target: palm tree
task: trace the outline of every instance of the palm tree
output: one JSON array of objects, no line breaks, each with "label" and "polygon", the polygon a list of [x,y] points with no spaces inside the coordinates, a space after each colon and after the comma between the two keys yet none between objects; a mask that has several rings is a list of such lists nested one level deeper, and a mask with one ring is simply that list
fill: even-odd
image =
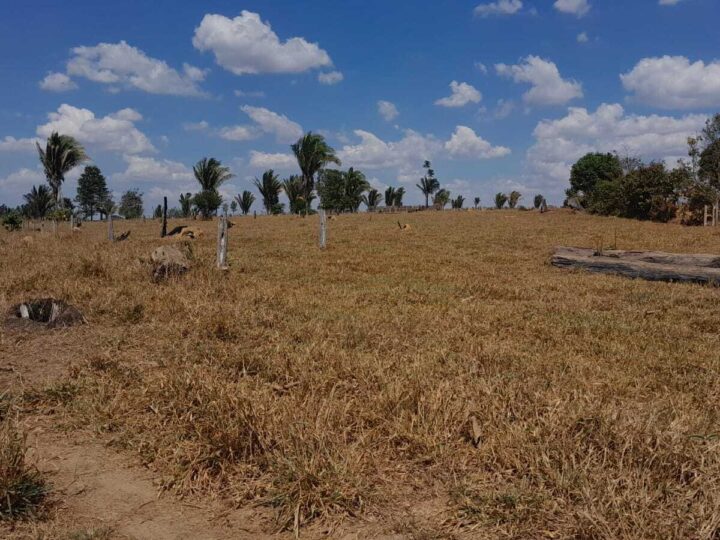
[{"label": "palm tree", "polygon": [[293,175],[286,179],[282,183],[282,187],[289,201],[289,210],[291,214],[298,214],[303,213],[305,206],[305,200],[303,192],[303,182],[301,176]]},{"label": "palm tree", "polygon": [[541,194],[537,194],[534,198],[533,204],[535,209],[539,209],[542,205],[545,200],[544,196]]},{"label": "palm tree", "polygon": [[508,196],[502,193],[497,193],[495,197],[495,204],[497,209],[502,209],[508,200]]},{"label": "palm tree", "polygon": [[451,201],[451,207],[454,209],[462,209],[465,199],[462,195],[458,195],[455,199]]},{"label": "palm tree", "polygon": [[247,215],[256,199],[254,195],[249,190],[244,190],[241,195],[236,195],[235,200],[238,204],[243,215]]},{"label": "palm tree", "polygon": [[55,201],[49,188],[43,184],[38,186],[33,186],[30,192],[23,196],[26,202],[24,210],[27,215],[34,219],[39,219],[44,218],[54,205]]},{"label": "palm tree", "polygon": [[441,209],[445,209],[444,208],[450,200],[450,193],[447,189],[443,188],[438,190],[435,194],[433,198],[433,205]]},{"label": "palm tree", "polygon": [[474,200],[474,207],[476,210],[479,206],[481,201],[480,197],[475,197]]},{"label": "palm tree", "polygon": [[291,148],[296,158],[302,175],[303,191],[304,198],[306,202],[305,207],[305,215],[309,214],[311,196],[314,189],[315,179],[316,174],[327,165],[331,163],[341,165],[341,162],[335,154],[335,150],[327,144],[323,136],[321,135],[308,132],[299,139]]},{"label": "palm tree", "polygon": [[192,197],[192,193],[184,193],[186,194],[181,194],[179,200],[181,208],[181,213],[183,217],[189,217],[191,213]]},{"label": "palm tree", "polygon": [[516,208],[517,205],[522,196],[520,192],[516,191],[513,191],[509,194],[508,199],[508,206],[512,209]]},{"label": "palm tree", "polygon": [[219,189],[222,184],[234,176],[230,171],[229,167],[223,166],[220,161],[214,158],[202,158],[193,168],[194,176],[200,185],[201,191],[193,197],[193,201],[202,215],[203,219],[208,219],[219,208],[222,203],[222,198],[219,193]]},{"label": "palm tree", "polygon": [[279,201],[279,196],[283,186],[278,177],[271,168],[263,173],[262,179],[255,178],[253,182],[263,198],[263,204],[268,215],[281,212],[281,207]]},{"label": "palm tree", "polygon": [[344,175],[345,187],[345,194],[346,208],[344,209],[356,213],[363,200],[363,193],[369,189],[370,185],[365,176],[362,172],[351,167]]},{"label": "palm tree", "polygon": [[395,190],[394,202],[393,200],[393,202],[394,206],[399,207],[403,206],[403,197],[406,191],[404,187],[400,187]]},{"label": "palm tree", "polygon": [[425,176],[420,179],[420,183],[416,185],[421,191],[425,197],[426,201],[426,208],[429,208],[429,199],[431,195],[441,188],[439,182],[435,176],[434,171],[431,167],[431,162],[426,160],[423,166],[427,171]]},{"label": "palm tree", "polygon": [[396,188],[395,188],[391,186],[385,190],[384,195],[384,202],[386,207],[390,207],[394,206]]},{"label": "palm tree", "polygon": [[53,132],[47,140],[44,151],[38,142],[36,144],[40,161],[43,167],[46,178],[52,190],[53,199],[60,208],[64,203],[61,192],[61,188],[66,173],[75,167],[89,160],[84,148],[71,136],[63,135]]},{"label": "palm tree", "polygon": [[367,193],[363,195],[362,199],[363,203],[367,206],[368,210],[373,210],[380,204],[381,200],[381,196],[380,192],[376,189],[370,189]]}]

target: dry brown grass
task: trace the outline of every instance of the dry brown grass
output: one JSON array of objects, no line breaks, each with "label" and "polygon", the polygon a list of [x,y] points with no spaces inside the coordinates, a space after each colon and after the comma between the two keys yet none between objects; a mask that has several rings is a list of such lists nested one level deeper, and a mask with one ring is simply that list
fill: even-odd
[{"label": "dry brown grass", "polygon": [[[553,212],[488,211],[408,214],[408,233],[399,235],[395,216],[369,215],[342,216],[329,225],[327,251],[316,248],[317,218],[273,217],[236,219],[230,234],[230,271],[214,270],[214,223],[201,223],[206,235],[194,244],[195,265],[186,276],[154,286],[144,260],[159,243],[159,223],[129,223],[131,239],[115,246],[105,242],[103,224],[83,226],[82,234],[40,237],[25,246],[20,234],[0,236],[0,308],[34,296],[60,297],[84,309],[90,325],[32,336],[3,335],[2,351],[40,357],[71,332],[82,342],[82,353],[75,356],[70,397],[51,401],[72,422],[89,423],[121,447],[137,453],[166,479],[165,486],[182,494],[211,494],[245,504],[260,502],[277,508],[278,525],[292,529],[318,518],[328,524],[348,516],[376,516],[391,529],[420,538],[454,535],[478,538],[717,538],[720,533],[720,444],[718,420],[720,347],[717,289],[563,272],[546,264],[553,245],[567,245],[616,247],[684,252],[720,252],[720,237],[715,229],[689,228]],[[395,516],[408,502],[419,509],[406,523]],[[472,445],[472,416],[480,426],[480,445]]]}]

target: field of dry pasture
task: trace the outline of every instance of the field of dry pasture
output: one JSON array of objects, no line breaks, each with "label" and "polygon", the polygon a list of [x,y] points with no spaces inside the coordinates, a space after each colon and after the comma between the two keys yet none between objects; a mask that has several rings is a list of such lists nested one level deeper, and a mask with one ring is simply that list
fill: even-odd
[{"label": "field of dry pasture", "polygon": [[[234,507],[263,509],[274,519],[264,523],[265,531],[299,529],[304,538],[362,530],[360,537],[395,534],[408,538],[717,538],[720,533],[720,343],[719,290],[710,287],[646,282],[558,270],[547,264],[554,245],[720,253],[719,230],[593,217],[559,210],[543,214],[509,210],[342,216],[329,222],[328,249],[316,248],[318,216],[233,218],[227,273],[214,270],[216,222],[198,223],[208,234],[193,243],[194,265],[187,275],[164,284],[152,284],[146,260],[160,241],[158,221],[116,223],[116,232],[131,229],[129,241],[110,245],[104,224],[85,224],[77,235],[61,229],[59,236],[0,233],[0,310],[32,297],[61,297],[82,309],[90,324],[62,330],[21,331],[3,328],[0,344],[0,394],[4,394],[6,415],[30,432],[37,423],[88,444],[100,442],[143,463],[169,500],[202,501],[212,498]],[[62,503],[49,519],[61,524]],[[400,231],[397,217],[412,228]]]}]

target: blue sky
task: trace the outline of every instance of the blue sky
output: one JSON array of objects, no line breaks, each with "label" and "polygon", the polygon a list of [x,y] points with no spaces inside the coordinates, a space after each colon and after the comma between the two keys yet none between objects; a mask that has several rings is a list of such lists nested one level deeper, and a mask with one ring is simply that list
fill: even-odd
[{"label": "blue sky", "polygon": [[[527,204],[538,191],[554,202],[561,201],[571,163],[588,150],[627,152],[672,163],[685,154],[685,139],[699,130],[707,116],[720,110],[720,2],[716,0],[621,0],[353,1],[122,1],[1,1],[0,35],[0,202],[17,205],[32,185],[43,181],[33,144],[55,129],[78,137],[105,175],[114,193],[137,187],[145,194],[147,212],[166,194],[173,205],[181,192],[196,190],[190,167],[203,156],[214,156],[231,167],[236,176],[223,190],[225,197],[251,188],[251,179],[271,167],[284,176],[297,172],[289,153],[289,143],[307,129],[323,133],[347,165],[362,169],[376,187],[405,185],[409,204],[422,201],[416,186],[424,159],[431,159],[441,183],[455,195],[478,196],[489,206],[495,192],[520,189]],[[68,176],[65,195],[74,195],[77,170]]]}]

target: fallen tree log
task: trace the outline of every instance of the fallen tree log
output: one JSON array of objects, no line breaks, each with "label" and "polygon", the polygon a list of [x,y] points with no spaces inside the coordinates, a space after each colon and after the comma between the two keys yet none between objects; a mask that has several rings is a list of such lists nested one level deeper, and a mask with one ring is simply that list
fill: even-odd
[{"label": "fallen tree log", "polygon": [[551,259],[551,265],[567,269],[580,269],[590,272],[618,275],[633,278],[655,281],[706,283],[720,287],[720,257],[712,255],[673,254],[658,252],[619,251],[611,250],[598,253],[594,249],[558,247]]}]

